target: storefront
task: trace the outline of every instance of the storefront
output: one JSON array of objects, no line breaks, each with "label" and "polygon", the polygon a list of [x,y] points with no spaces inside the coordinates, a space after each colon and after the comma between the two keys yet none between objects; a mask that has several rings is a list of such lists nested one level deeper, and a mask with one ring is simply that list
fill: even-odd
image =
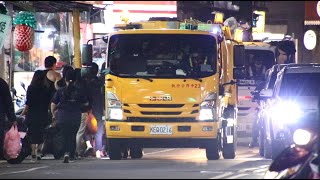
[{"label": "storefront", "polygon": [[306,63],[320,63],[319,57],[320,57],[319,35],[320,31],[320,1],[306,1],[305,4],[305,18],[304,23],[303,52],[303,61]]}]

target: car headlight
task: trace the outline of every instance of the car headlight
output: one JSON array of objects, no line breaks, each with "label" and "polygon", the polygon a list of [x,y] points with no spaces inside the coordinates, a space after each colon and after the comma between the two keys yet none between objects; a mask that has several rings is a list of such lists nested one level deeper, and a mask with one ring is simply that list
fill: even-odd
[{"label": "car headlight", "polygon": [[108,108],[107,115],[108,119],[118,120],[122,120],[123,117],[122,104],[118,98],[117,99],[116,95],[110,92],[107,92],[107,110]]},{"label": "car headlight", "polygon": [[216,97],[217,99],[216,93],[212,93],[208,95],[200,105],[199,121],[200,120],[210,120],[214,119],[215,111],[215,105]]},{"label": "car headlight", "polygon": [[271,108],[269,114],[271,115],[272,119],[278,122],[287,124],[296,123],[298,119],[302,117],[303,113],[301,109],[296,103],[290,102],[280,102]]},{"label": "car headlight", "polygon": [[295,131],[293,135],[293,140],[295,144],[303,146],[303,145],[307,145],[310,141],[312,137],[312,135],[309,131],[302,129],[299,129],[295,130]]}]

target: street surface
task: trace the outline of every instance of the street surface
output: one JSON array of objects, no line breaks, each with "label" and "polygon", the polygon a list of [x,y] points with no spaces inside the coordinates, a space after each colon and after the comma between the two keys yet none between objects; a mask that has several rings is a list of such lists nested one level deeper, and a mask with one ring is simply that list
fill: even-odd
[{"label": "street surface", "polygon": [[144,158],[137,160],[133,160],[129,158],[127,160],[115,161],[107,159],[102,159],[88,158],[80,160],[67,164],[62,162],[62,160],[55,160],[49,155],[47,156],[38,163],[31,163],[29,156],[22,164],[14,165],[9,164],[5,161],[0,161],[0,179],[71,179],[121,179],[193,179],[262,179],[264,174],[272,160],[267,160],[258,156],[258,148],[252,149],[242,146],[238,146],[236,159],[232,160],[226,160],[222,158],[216,161],[207,161],[204,149],[144,149]]}]

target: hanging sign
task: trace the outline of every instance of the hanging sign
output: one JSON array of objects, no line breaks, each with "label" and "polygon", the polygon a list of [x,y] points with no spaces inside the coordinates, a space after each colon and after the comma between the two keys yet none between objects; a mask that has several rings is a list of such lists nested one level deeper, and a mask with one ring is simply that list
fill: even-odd
[{"label": "hanging sign", "polygon": [[313,30],[309,30],[305,32],[304,37],[304,44],[306,48],[306,49],[311,50],[313,50],[315,48],[316,44],[316,34]]},{"label": "hanging sign", "polygon": [[0,14],[0,53],[6,39],[6,37],[11,26],[11,17],[3,14]]}]

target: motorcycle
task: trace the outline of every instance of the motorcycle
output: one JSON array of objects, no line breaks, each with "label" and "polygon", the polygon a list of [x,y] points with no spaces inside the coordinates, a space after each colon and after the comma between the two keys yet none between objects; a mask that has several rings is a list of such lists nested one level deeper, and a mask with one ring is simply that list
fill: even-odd
[{"label": "motorcycle", "polygon": [[287,148],[273,161],[265,175],[264,179],[320,179],[319,167],[320,163],[319,148],[319,135],[314,133],[315,131],[308,129],[297,129],[293,135],[294,144]]},{"label": "motorcycle", "polygon": [[12,92],[14,107],[15,105],[15,113],[19,115],[20,115],[25,107],[26,101],[26,96],[25,94],[26,94],[27,90],[26,91],[25,84],[22,82],[20,82],[20,84],[26,93],[21,95],[19,96],[18,97],[17,92],[15,88],[13,87],[11,91]]}]

